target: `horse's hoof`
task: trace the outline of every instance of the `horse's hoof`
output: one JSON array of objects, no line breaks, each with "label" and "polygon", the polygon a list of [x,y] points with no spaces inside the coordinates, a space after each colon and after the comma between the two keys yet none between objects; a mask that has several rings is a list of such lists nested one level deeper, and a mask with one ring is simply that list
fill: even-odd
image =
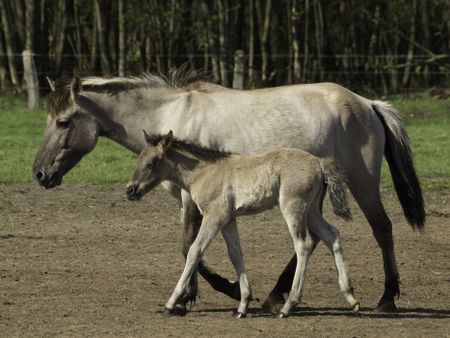
[{"label": "horse's hoof", "polygon": [[397,308],[394,302],[392,301],[382,301],[384,300],[380,301],[378,305],[374,310],[375,312],[386,313],[393,313],[397,312]]},{"label": "horse's hoof", "polygon": [[165,308],[163,312],[164,315],[167,316],[175,316],[182,317],[186,315],[187,313],[186,307],[185,306],[181,304],[178,304],[172,309]]},{"label": "horse's hoof", "polygon": [[280,318],[287,318],[288,316],[288,315],[282,312],[280,312],[277,317]]},{"label": "horse's hoof", "polygon": [[268,312],[273,313],[278,313],[280,310],[285,301],[283,296],[279,294],[271,293],[266,299],[262,305],[262,309]]},{"label": "horse's hoof", "polygon": [[242,312],[237,311],[233,313],[233,317],[240,319],[242,318],[246,318],[247,314],[246,313],[242,313]]},{"label": "horse's hoof", "polygon": [[360,308],[360,304],[358,303],[357,303],[353,306],[352,310],[354,314],[355,312],[355,314],[359,312]]}]

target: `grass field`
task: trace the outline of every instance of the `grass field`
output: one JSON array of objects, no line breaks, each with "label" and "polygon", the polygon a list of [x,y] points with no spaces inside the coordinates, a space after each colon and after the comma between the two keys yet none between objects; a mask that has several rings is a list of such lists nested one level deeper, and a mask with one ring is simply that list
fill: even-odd
[{"label": "grass field", "polygon": [[[450,189],[450,100],[433,100],[426,92],[412,95],[404,96],[393,96],[388,99],[402,114],[405,118],[412,145],[416,165],[424,190],[433,190]],[[44,107],[32,110],[26,109],[26,100],[22,97],[0,96],[0,183],[14,182],[18,183],[31,181],[31,167],[45,127],[46,112]],[[78,164],[76,170],[72,170],[65,178],[65,182],[84,182],[107,183],[126,182],[135,164],[135,155],[116,144],[108,140],[101,138],[95,150]],[[384,186],[392,186],[386,163],[384,163],[382,181]]]}]

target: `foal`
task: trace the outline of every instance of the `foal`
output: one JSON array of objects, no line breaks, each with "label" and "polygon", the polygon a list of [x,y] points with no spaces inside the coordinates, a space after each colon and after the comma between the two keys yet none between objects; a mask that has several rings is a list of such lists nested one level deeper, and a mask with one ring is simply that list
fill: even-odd
[{"label": "foal", "polygon": [[260,212],[278,205],[288,225],[298,259],[291,291],[287,300],[280,312],[279,317],[286,317],[293,306],[299,303],[303,289],[306,266],[313,247],[312,234],[321,238],[333,254],[341,290],[354,311],[359,311],[359,304],[354,297],[352,288],[345,267],[338,230],[323,219],[320,210],[326,185],[335,214],[347,219],[352,218],[347,203],[342,179],[330,161],[324,160],[298,149],[282,149],[259,156],[245,156],[204,148],[194,144],[174,138],[171,131],[166,135],[147,135],[144,130],[147,146],[139,156],[139,162],[132,179],[127,186],[127,195],[129,200],[137,200],[164,180],[169,180],[189,192],[204,217],[197,237],[189,249],[184,270],[170,298],[166,304],[166,312],[170,314],[185,292],[189,281],[201,257],[219,231],[224,237],[230,259],[236,271],[240,285],[241,300],[235,316],[239,318],[245,317],[252,296],[243,260],[235,217]]}]

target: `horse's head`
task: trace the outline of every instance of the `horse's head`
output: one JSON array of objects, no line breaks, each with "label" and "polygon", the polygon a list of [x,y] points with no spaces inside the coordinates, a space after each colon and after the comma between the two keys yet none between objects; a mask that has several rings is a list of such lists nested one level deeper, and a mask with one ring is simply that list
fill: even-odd
[{"label": "horse's head", "polygon": [[168,168],[166,168],[164,159],[173,141],[173,134],[171,130],[167,135],[160,137],[156,137],[150,136],[144,131],[146,146],[139,156],[138,164],[135,170],[132,178],[127,185],[126,193],[129,200],[139,200],[144,195],[164,180],[166,180]]},{"label": "horse's head", "polygon": [[47,98],[47,105],[48,111],[47,124],[42,143],[37,153],[33,167],[33,175],[39,184],[47,189],[60,185],[65,174],[80,161],[82,157],[94,148],[99,134],[99,125],[92,114],[88,114],[79,104],[82,92],[82,84],[80,79],[76,75],[71,81],[61,85],[56,85],[52,80],[48,79],[52,91]]}]

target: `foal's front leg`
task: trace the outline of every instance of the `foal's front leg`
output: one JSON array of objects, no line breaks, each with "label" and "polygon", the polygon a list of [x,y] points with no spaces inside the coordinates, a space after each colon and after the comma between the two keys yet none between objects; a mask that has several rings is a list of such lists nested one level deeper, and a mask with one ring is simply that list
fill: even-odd
[{"label": "foal's front leg", "polygon": [[185,293],[189,282],[195,270],[205,251],[209,246],[214,238],[223,226],[228,220],[228,219],[215,216],[208,217],[206,214],[203,219],[202,224],[195,240],[191,246],[187,254],[185,267],[181,276],[171,296],[165,306],[167,314],[172,314],[175,306]]},{"label": "foal's front leg", "polygon": [[[183,254],[186,258],[190,247],[194,241],[196,237],[202,222],[202,217],[191,197],[189,193],[183,190],[181,191],[182,204],[181,217],[183,224]],[[232,298],[238,300],[240,299],[240,295],[239,282],[232,283],[227,279],[214,272],[211,267],[208,266],[204,259],[201,259],[198,264],[198,270],[202,277],[216,290],[223,293]],[[194,301],[196,297],[198,289],[196,272],[194,272],[188,286],[187,291],[178,305],[181,314],[186,313],[186,304],[191,301]]]}]

